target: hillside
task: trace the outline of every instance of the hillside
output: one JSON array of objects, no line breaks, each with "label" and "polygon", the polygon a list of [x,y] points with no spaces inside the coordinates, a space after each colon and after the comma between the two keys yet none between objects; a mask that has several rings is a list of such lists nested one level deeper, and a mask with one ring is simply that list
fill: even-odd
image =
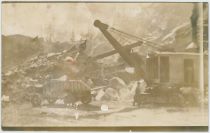
[{"label": "hillside", "polygon": [[42,40],[39,39],[21,35],[16,35],[6,36],[2,35],[2,58],[3,70],[6,70],[14,66],[18,65],[22,63],[27,59],[32,57],[44,51],[43,50]]},{"label": "hillside", "polygon": [[52,52],[59,52],[70,48],[72,45],[66,42],[61,42],[63,43],[57,42],[52,42],[46,41],[42,38],[36,37],[33,38],[28,36],[20,35],[16,34],[18,35],[10,35],[8,36],[2,35],[2,64],[3,71],[6,71],[19,65],[26,61],[26,60],[31,59],[31,58],[41,54],[46,54]]}]

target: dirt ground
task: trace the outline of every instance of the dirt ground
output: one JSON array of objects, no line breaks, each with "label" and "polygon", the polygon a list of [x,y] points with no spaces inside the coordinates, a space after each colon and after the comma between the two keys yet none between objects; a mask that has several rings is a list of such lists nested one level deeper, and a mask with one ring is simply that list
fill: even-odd
[{"label": "dirt ground", "polygon": [[[20,105],[16,104],[12,104],[4,105],[2,111],[2,123],[3,127],[23,127],[28,126],[37,127],[41,127],[45,126],[50,127],[55,127],[88,126],[208,126],[208,110],[206,109],[202,110],[197,108],[184,108],[164,107],[144,106],[140,107],[132,106],[132,102],[120,102],[116,101],[108,102],[95,101],[88,105],[79,105],[77,109],[67,107],[63,105],[56,105],[37,107],[32,107],[31,103],[27,103]],[[108,105],[109,110],[104,112],[101,111],[101,107],[102,103]],[[78,119],[76,119],[76,114],[78,115]]]}]

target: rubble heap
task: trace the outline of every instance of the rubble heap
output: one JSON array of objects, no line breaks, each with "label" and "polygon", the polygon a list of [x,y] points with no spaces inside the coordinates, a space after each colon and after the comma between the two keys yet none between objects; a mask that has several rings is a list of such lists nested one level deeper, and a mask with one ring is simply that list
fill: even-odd
[{"label": "rubble heap", "polygon": [[75,52],[69,52],[65,50],[61,52],[44,54],[35,56],[27,60],[23,63],[14,67],[6,72],[2,74],[3,79],[2,83],[3,87],[3,92],[7,95],[12,95],[13,99],[15,99],[14,95],[26,95],[23,93],[27,92],[26,90],[33,86],[41,86],[46,82],[53,78],[58,77],[62,75],[68,74],[72,76],[71,65],[69,62],[65,61],[65,58],[72,55],[73,56]]}]

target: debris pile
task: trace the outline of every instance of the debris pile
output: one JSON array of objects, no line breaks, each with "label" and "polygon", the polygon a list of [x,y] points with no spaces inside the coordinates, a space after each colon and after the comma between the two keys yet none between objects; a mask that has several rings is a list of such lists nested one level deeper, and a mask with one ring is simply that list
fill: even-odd
[{"label": "debris pile", "polygon": [[[20,65],[18,65],[9,70],[2,74],[2,86],[3,90],[2,92],[6,95],[11,95],[11,99],[14,99],[11,101],[18,101],[15,96],[16,94],[20,99],[27,96],[27,91],[28,93],[31,88],[39,88],[43,87],[44,83],[54,78],[54,79],[60,77],[60,78],[56,80],[63,80],[67,79],[67,75],[70,73],[74,73],[71,70],[71,64],[64,59],[68,56],[73,56],[74,53],[69,53],[65,50],[61,52],[44,54],[35,56],[27,60],[23,63]],[[65,75],[62,77],[60,76]],[[70,75],[73,76],[73,74]],[[20,96],[23,95],[23,97]]]},{"label": "debris pile", "polygon": [[[30,97],[29,93],[31,93],[35,90],[37,91],[41,90],[47,82],[53,79],[60,81],[65,81],[68,79],[83,79],[86,83],[92,87],[95,87],[95,80],[88,77],[82,77],[78,71],[81,71],[80,64],[79,60],[75,60],[81,58],[77,51],[64,50],[60,52],[53,52],[45,54],[40,54],[30,58],[20,65],[18,65],[9,70],[2,74],[3,80],[3,90],[4,94],[2,95],[7,95],[11,98],[10,101],[15,102],[21,103],[25,101],[29,101]],[[117,100],[124,99],[120,97],[128,92],[126,83],[122,79],[118,77],[114,77],[107,80],[108,86],[103,90],[97,91],[95,99],[100,100]],[[82,67],[88,67],[86,64]],[[61,101],[57,101],[60,105]],[[81,76],[78,78],[77,75]],[[111,71],[113,69],[110,69],[110,73]],[[96,64],[99,65],[101,64]]]},{"label": "debris pile", "polygon": [[109,80],[109,85],[105,86],[97,87],[93,89],[95,91],[94,96],[95,94],[95,100],[98,101],[123,101],[132,100],[137,86],[137,81],[129,82],[131,83],[127,84],[120,78],[118,77],[114,77]]}]

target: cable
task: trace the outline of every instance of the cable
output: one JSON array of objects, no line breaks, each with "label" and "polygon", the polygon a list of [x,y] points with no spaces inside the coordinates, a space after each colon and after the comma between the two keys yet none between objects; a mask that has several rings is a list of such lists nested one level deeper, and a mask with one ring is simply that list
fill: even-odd
[{"label": "cable", "polygon": [[128,36],[134,38],[138,40],[147,42],[147,46],[149,44],[155,44],[155,46],[153,45],[151,45],[149,46],[159,49],[163,48],[160,46],[156,46],[160,44],[158,43],[157,43],[141,38],[137,37],[133,35],[123,32],[112,27],[110,27],[110,30],[112,30],[120,33]]},{"label": "cable", "polygon": [[[120,41],[124,43],[127,42],[128,42],[129,45],[133,40],[139,41],[139,40],[147,43],[148,44],[143,43],[142,45],[146,46],[150,45],[149,46],[159,50],[162,48],[159,43],[157,43],[141,38],[138,37],[130,34],[126,33],[114,28],[115,27],[110,27],[109,29],[113,31],[116,35],[119,34],[120,34],[121,38],[120,38],[121,40]],[[85,5],[85,6],[89,12],[91,17],[93,18],[91,19],[94,19],[93,14],[92,12],[86,4]],[[134,39],[131,39],[132,38]]]}]

